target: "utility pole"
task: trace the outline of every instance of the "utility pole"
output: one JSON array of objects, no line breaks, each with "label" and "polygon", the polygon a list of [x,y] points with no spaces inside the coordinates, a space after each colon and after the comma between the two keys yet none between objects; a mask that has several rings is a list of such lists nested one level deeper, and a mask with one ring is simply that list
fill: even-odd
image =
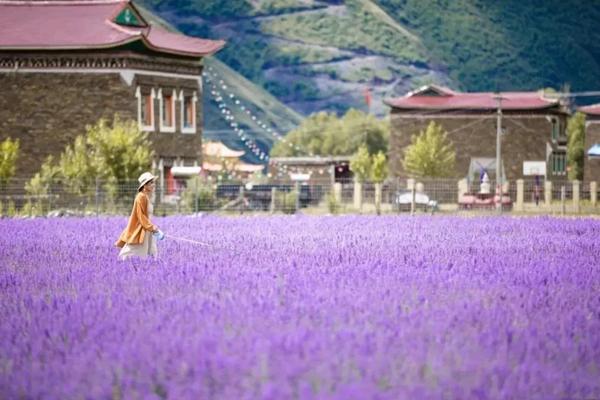
[{"label": "utility pole", "polygon": [[494,97],[495,100],[497,100],[497,122],[496,145],[496,194],[498,195],[499,203],[499,207],[497,207],[498,214],[502,214],[502,208],[503,192],[502,188],[503,180],[501,165],[501,142],[502,120],[502,103],[501,103],[503,99],[500,93],[497,93]]}]

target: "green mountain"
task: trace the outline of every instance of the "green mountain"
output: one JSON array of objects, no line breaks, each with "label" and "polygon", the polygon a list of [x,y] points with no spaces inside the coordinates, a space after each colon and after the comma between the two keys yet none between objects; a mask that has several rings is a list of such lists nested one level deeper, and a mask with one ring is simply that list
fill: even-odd
[{"label": "green mountain", "polygon": [[[284,132],[285,120],[288,126],[296,126],[300,116],[319,111],[344,112],[351,107],[367,111],[365,92],[369,88],[372,98],[370,112],[383,116],[388,111],[381,101],[384,97],[399,95],[427,83],[435,83],[466,91],[535,90],[545,87],[559,88],[568,85],[572,91],[596,90],[600,79],[600,33],[595,27],[600,18],[600,3],[596,1],[535,0],[529,1],[505,0],[352,0],[340,1],[294,0],[230,0],[226,2],[211,0],[141,0],[144,5],[186,34],[227,40],[227,46],[215,56],[232,69],[227,69],[214,58],[207,60],[207,65],[213,62],[232,79],[239,74],[248,80],[237,79],[248,90],[240,90],[249,102],[257,101],[255,110]],[[231,128],[210,111],[207,115],[206,126],[209,132]],[[268,146],[274,138],[263,134],[261,129],[254,127],[255,135]],[[269,109],[268,104],[278,104],[279,110]]]}]

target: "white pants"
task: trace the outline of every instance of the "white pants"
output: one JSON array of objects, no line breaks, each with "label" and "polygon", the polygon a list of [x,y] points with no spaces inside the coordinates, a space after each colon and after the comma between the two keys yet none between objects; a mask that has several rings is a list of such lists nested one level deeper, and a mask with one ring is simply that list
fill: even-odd
[{"label": "white pants", "polygon": [[152,232],[146,231],[144,235],[144,239],[143,243],[138,245],[132,244],[126,244],[121,250],[119,254],[119,260],[125,260],[132,257],[136,257],[145,258],[148,256],[157,256],[157,246],[156,239],[153,237]]}]

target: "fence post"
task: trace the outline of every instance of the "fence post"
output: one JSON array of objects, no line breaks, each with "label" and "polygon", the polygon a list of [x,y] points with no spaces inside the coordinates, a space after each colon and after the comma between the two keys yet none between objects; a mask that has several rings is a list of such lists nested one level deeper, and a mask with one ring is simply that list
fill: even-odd
[{"label": "fence post", "polygon": [[96,217],[98,217],[99,213],[99,195],[100,197],[99,190],[99,181],[98,177],[96,177],[95,184],[95,203],[96,213]]},{"label": "fence post", "polygon": [[457,201],[460,203],[461,200],[463,195],[469,191],[468,188],[468,184],[467,179],[464,178],[458,181],[458,196]]},{"label": "fence post", "polygon": [[551,207],[552,197],[552,181],[546,180],[544,183],[544,198],[545,206],[549,207],[550,208]]},{"label": "fence post", "polygon": [[381,214],[381,210],[382,190],[382,183],[380,182],[376,182],[375,185],[375,202],[376,214],[379,215]]},{"label": "fence post", "polygon": [[362,184],[355,176],[354,180],[353,193],[353,204],[355,209],[359,211],[363,210],[362,209]]},{"label": "fence post", "polygon": [[416,194],[415,179],[411,178],[407,180],[407,187],[411,192],[411,204],[410,211],[411,215],[414,215],[415,211],[415,198]]},{"label": "fence post", "polygon": [[597,204],[597,183],[596,181],[592,181],[591,183],[590,181],[590,201],[592,206],[595,207]]},{"label": "fence post", "polygon": [[298,211],[300,208],[300,183],[301,182],[297,181],[295,183],[295,190],[296,192],[295,201],[294,208],[295,206],[294,212],[298,212]]},{"label": "fence post", "polygon": [[340,205],[342,201],[342,185],[340,182],[336,182],[333,186],[334,192],[334,197],[337,203],[338,202]]},{"label": "fence post", "polygon": [[579,213],[580,211],[580,181],[578,180],[574,180],[572,184],[573,186],[573,200],[572,198],[575,213]]},{"label": "fence post", "polygon": [[515,210],[518,211],[524,211],[524,180],[519,178],[516,182],[517,193],[516,194],[516,199]]},{"label": "fence post", "polygon": [[565,203],[566,197],[566,189],[564,185],[562,186],[561,187],[561,215],[565,215],[566,211],[566,201]]},{"label": "fence post", "polygon": [[272,215],[275,211],[276,207],[275,201],[276,203],[276,194],[277,190],[275,186],[271,187],[271,197],[270,208],[270,212]]},{"label": "fence post", "polygon": [[244,186],[242,185],[240,185],[239,192],[239,197],[240,210],[240,214],[243,214],[244,208]]},{"label": "fence post", "polygon": [[193,209],[195,214],[197,214],[198,210],[198,177],[195,177],[194,180],[194,207]]}]

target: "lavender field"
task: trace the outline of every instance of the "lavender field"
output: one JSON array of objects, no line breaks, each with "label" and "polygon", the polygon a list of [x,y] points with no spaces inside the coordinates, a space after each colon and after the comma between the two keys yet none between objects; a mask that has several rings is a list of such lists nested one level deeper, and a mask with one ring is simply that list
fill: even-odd
[{"label": "lavender field", "polygon": [[600,220],[537,218],[384,217],[366,216],[328,217],[289,216],[228,218],[209,216],[155,219],[165,233],[212,244],[211,248],[168,238],[159,244],[160,259],[153,261],[119,262],[113,243],[126,222],[125,218],[0,220],[0,399],[293,399],[600,399]]}]

